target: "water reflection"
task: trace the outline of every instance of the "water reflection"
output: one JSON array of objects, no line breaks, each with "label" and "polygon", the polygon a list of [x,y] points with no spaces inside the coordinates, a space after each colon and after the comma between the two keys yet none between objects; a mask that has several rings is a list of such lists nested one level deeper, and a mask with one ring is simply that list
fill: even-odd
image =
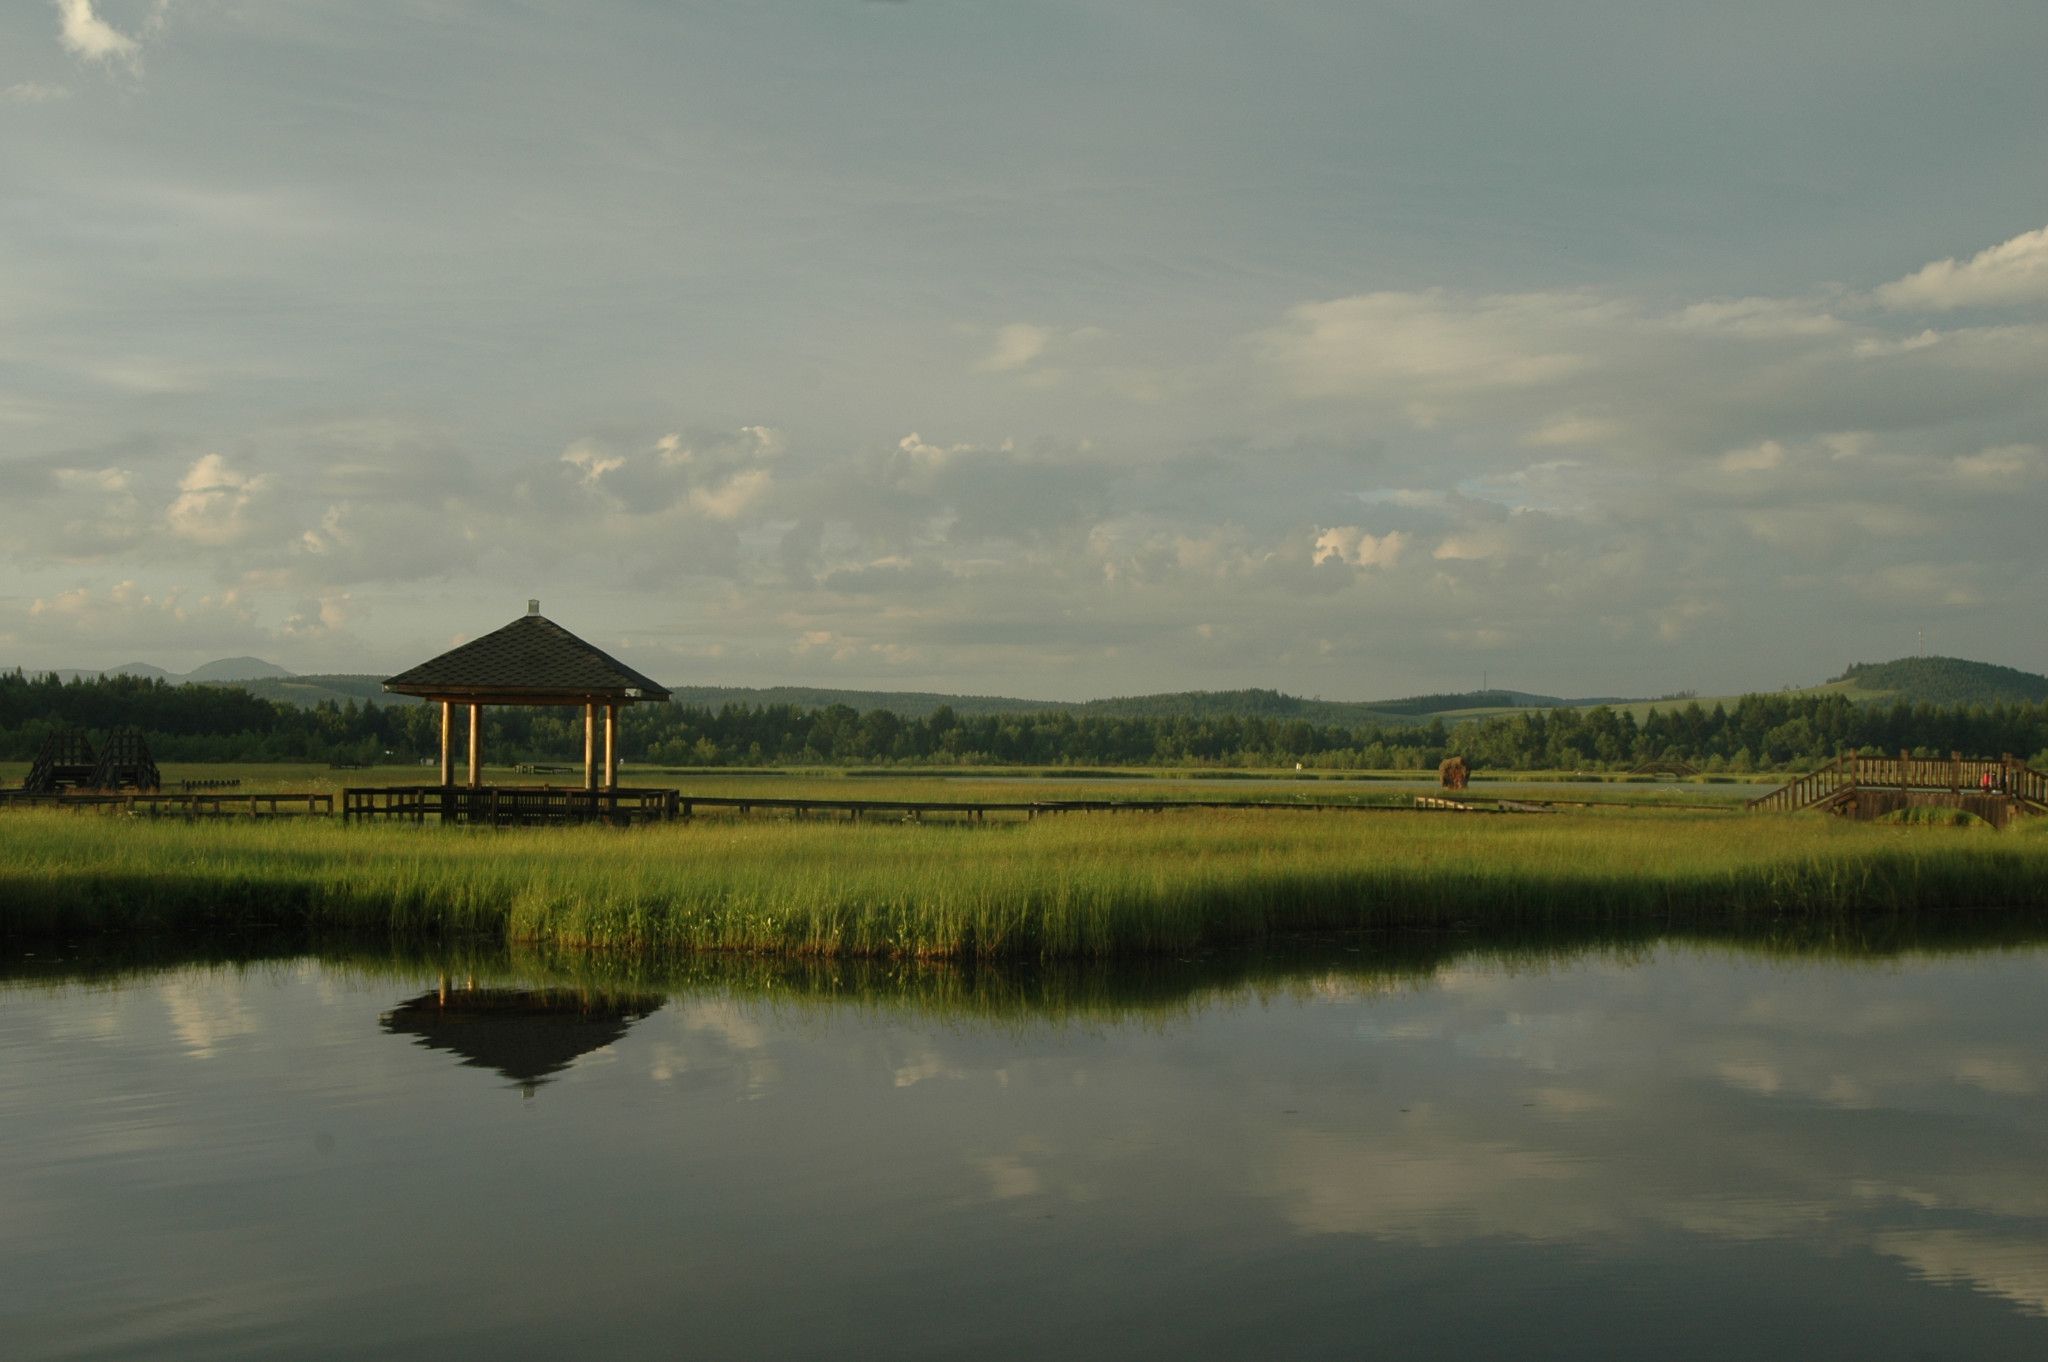
[{"label": "water reflection", "polygon": [[[1758,938],[1336,939],[1123,967],[984,968],[703,958],[660,960],[438,947],[395,954],[326,943],[193,951],[187,961],[17,960],[0,968],[0,1117],[10,1154],[0,1165],[0,1329],[12,1356],[357,1355],[461,1339],[474,1353],[661,1355],[687,1341],[702,1356],[1280,1356],[2043,1357],[2048,1342],[2048,932],[2011,918]],[[498,1079],[559,1085],[534,1103],[504,1101]]]},{"label": "water reflection", "polygon": [[527,989],[477,986],[473,978],[452,989],[445,975],[436,989],[400,1003],[379,1019],[385,1032],[412,1037],[417,1045],[458,1055],[465,1065],[493,1069],[529,1095],[580,1056],[608,1047],[624,1035],[629,1026],[658,1010],[664,1000],[657,996],[618,995],[584,989]]}]

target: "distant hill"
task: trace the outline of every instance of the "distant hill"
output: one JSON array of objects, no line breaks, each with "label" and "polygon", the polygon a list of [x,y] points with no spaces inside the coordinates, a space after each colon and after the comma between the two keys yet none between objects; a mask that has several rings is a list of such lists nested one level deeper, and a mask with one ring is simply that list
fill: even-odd
[{"label": "distant hill", "polygon": [[1325,726],[1425,724],[1440,714],[1462,717],[1523,708],[1547,708],[1599,704],[1597,699],[1571,700],[1516,691],[1498,690],[1411,697],[1385,701],[1336,701],[1299,697],[1268,689],[1163,693],[1070,702],[991,696],[960,696],[922,692],[875,692],[798,687],[750,688],[683,686],[672,690],[677,703],[715,708],[729,704],[756,706],[782,704],[811,708],[842,704],[864,712],[881,708],[912,719],[923,719],[943,704],[965,718],[997,714],[1063,711],[1092,717],[1151,718],[1164,717],[1298,719]]},{"label": "distant hill", "polygon": [[1828,688],[1848,690],[1859,698],[1900,700],[1939,705],[1988,705],[2000,703],[2039,703],[2048,700],[2048,677],[2008,667],[1946,656],[1903,658],[1883,663],[1857,663],[1830,681]]},{"label": "distant hill", "polygon": [[272,702],[310,707],[329,701],[339,705],[351,700],[360,705],[368,701],[384,706],[424,703],[416,697],[385,693],[382,689],[382,676],[369,674],[304,674],[209,683],[235,686]]},{"label": "distant hill", "polygon": [[208,662],[179,678],[186,682],[214,683],[285,677],[294,675],[288,669],[255,657],[241,656]]},{"label": "distant hill", "polygon": [[918,692],[879,692],[791,686],[759,688],[696,686],[671,687],[673,701],[680,704],[716,709],[726,705],[762,706],[786,705],[807,709],[846,705],[860,711],[887,710],[902,717],[922,719],[941,707],[949,707],[960,716],[1037,712],[1077,708],[1070,702]]},{"label": "distant hill", "polygon": [[[1361,702],[1306,698],[1266,689],[1169,693],[1074,701],[920,692],[865,691],[810,687],[750,687],[673,686],[675,703],[712,709],[733,705],[760,708],[777,704],[808,710],[843,704],[863,713],[883,709],[909,719],[924,719],[943,706],[964,717],[1025,713],[1062,712],[1105,718],[1227,717],[1301,720],[1321,726],[1420,726],[1441,715],[1447,722],[1519,709],[1577,707],[1610,702],[1599,698],[1573,699],[1500,689]],[[307,707],[324,702],[374,702],[381,705],[418,703],[414,698],[383,693],[380,674],[310,674],[262,677],[208,683],[235,685],[267,700]]]},{"label": "distant hill", "polygon": [[145,662],[131,662],[108,668],[51,668],[33,669],[36,675],[54,674],[66,681],[104,676],[130,676],[163,680],[173,684],[192,682],[211,683],[235,681],[264,677],[287,677],[294,675],[287,669],[254,657],[235,657],[208,662],[188,673],[179,674]]}]

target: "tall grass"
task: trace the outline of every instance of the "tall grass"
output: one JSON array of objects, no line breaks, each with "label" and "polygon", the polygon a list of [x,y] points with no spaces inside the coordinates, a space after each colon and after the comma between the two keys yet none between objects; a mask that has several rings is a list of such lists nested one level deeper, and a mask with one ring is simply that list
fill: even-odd
[{"label": "tall grass", "polygon": [[51,937],[272,925],[418,936],[470,935],[560,947],[955,958],[1101,958],[1260,940],[1277,933],[1382,927],[1765,926],[1782,921],[1863,923],[1907,913],[2048,905],[2048,835],[1838,823],[1828,818],[1611,813],[1538,819],[1189,811],[1155,815],[1073,815],[1025,824],[954,827],[715,820],[627,831],[586,828],[499,831],[298,822],[185,824],[52,812],[10,812],[0,823],[0,935]]}]

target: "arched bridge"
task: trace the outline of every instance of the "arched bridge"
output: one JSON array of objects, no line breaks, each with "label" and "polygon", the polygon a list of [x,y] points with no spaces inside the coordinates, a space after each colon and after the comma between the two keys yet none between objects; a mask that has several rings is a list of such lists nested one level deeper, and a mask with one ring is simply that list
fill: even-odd
[{"label": "arched bridge", "polygon": [[1896,758],[1844,754],[1828,765],[1748,802],[1749,808],[1782,810],[1821,809],[1859,819],[1873,819],[1911,808],[1948,808],[1966,811],[2001,829],[2020,815],[2048,813],[2048,776],[2009,755],[1996,760],[1949,758],[1915,758],[1903,752]]}]

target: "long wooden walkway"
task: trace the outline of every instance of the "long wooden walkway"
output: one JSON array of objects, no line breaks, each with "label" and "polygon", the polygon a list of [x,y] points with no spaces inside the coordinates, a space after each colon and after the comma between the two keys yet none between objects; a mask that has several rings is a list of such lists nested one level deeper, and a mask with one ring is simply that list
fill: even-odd
[{"label": "long wooden walkway", "polygon": [[917,800],[749,795],[699,795],[668,788],[625,788],[594,791],[570,787],[403,786],[351,788],[342,792],[341,814],[345,822],[385,820],[507,826],[541,826],[597,822],[621,826],[692,819],[702,815],[741,816],[835,817],[854,822],[880,818],[917,822],[931,818],[981,823],[994,817],[1024,820],[1069,813],[1155,813],[1192,809],[1334,813],[1407,813],[1445,810],[1491,812],[1549,812],[1545,807],[1503,801],[1491,808],[1419,795],[1412,804],[1368,804],[1265,800],[1121,799],[1032,800]]},{"label": "long wooden walkway", "polygon": [[211,818],[270,818],[332,815],[335,796],[320,792],[220,793],[189,792],[161,793],[122,791],[71,790],[52,792],[9,790],[0,792],[0,808],[58,808],[116,812],[152,817]]},{"label": "long wooden walkway", "polygon": [[1909,808],[1950,808],[1969,812],[2000,828],[2017,817],[2048,813],[2048,776],[2009,755],[1996,760],[1963,758],[1958,752],[1947,759],[1917,758],[1903,752],[1896,758],[1867,756],[1851,753],[1747,803],[1753,809],[1788,811],[1819,809],[1861,819],[1877,818]]}]

